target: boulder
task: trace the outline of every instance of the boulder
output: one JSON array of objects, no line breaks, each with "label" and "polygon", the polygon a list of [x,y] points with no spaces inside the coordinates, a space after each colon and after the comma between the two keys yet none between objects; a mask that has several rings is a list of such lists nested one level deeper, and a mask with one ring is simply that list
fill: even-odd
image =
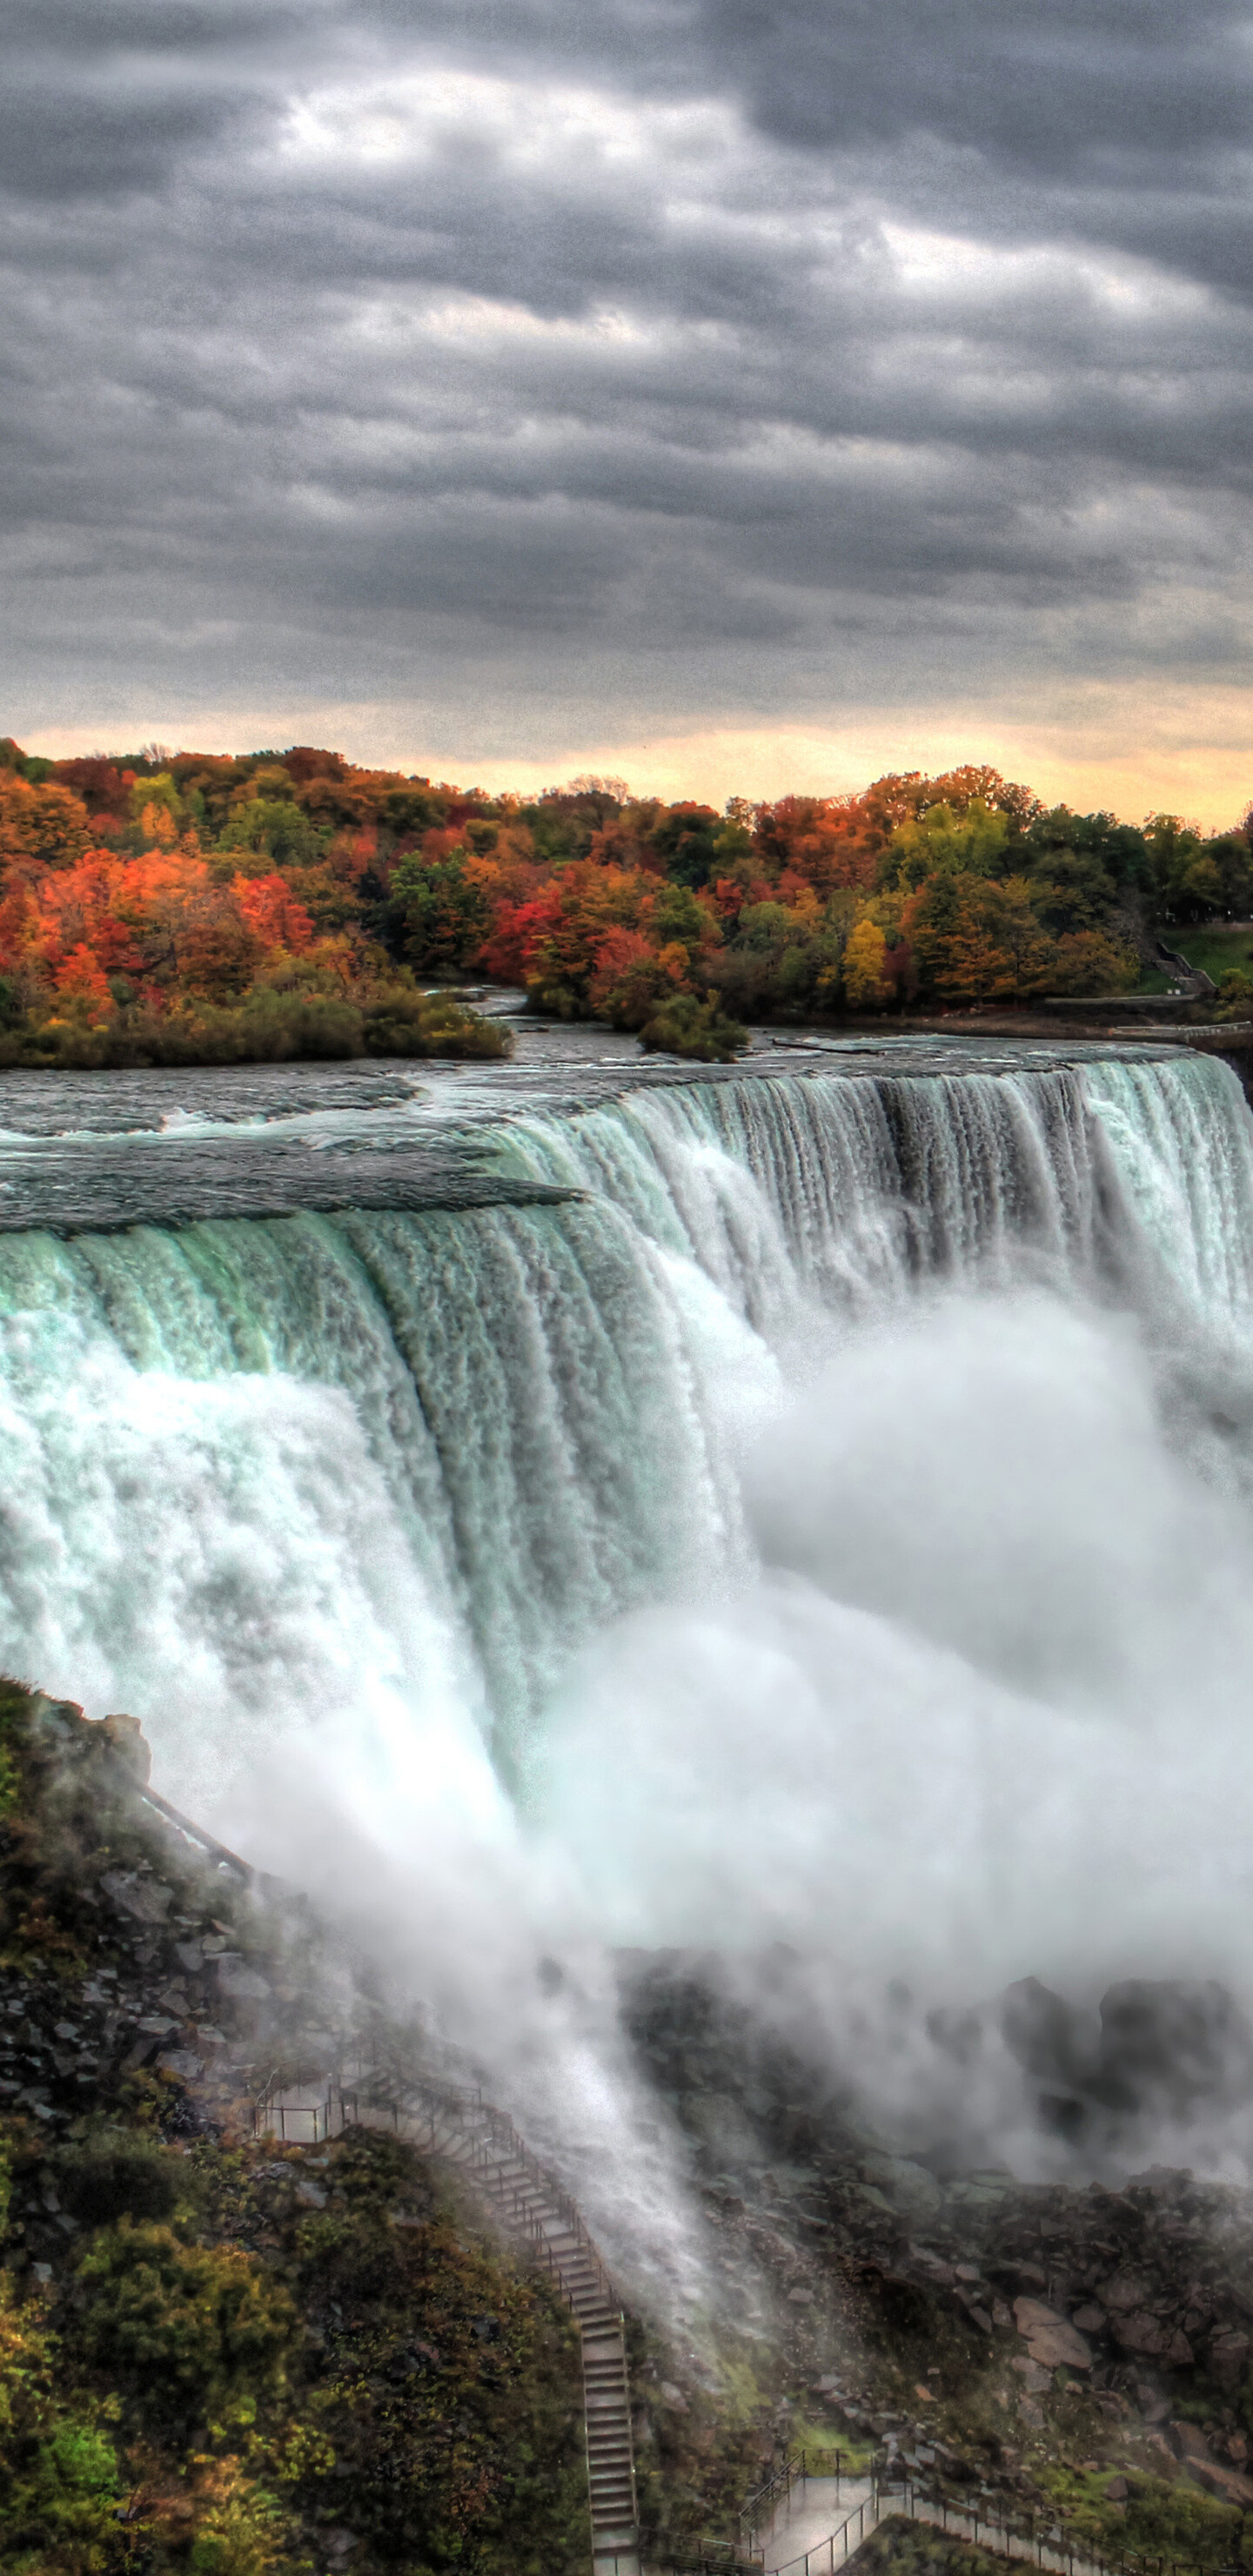
[{"label": "boulder", "polygon": [[129,1872],[110,1871],[102,1873],[100,1884],[116,1909],[147,1925],[164,1925],[173,1899],[173,1889],[156,1880]]},{"label": "boulder", "polygon": [[219,1955],[215,1962],[218,1988],[233,2000],[246,2001],[261,2001],[270,1998],[271,1990],[269,1982],[257,1971],[249,1967],[240,1953],[227,1951]]},{"label": "boulder", "polygon": [[1214,2376],[1225,2388],[1234,2388],[1242,2378],[1250,2351],[1250,2337],[1237,2329],[1222,2329],[1213,2336],[1209,2350],[1209,2363]]},{"label": "boulder", "polygon": [[112,1713],[103,1718],[101,1730],[103,1739],[116,1759],[120,1761],[142,1787],[147,1785],[151,1771],[151,1751],[143,1734],[140,1721],[127,1713]]},{"label": "boulder", "polygon": [[1096,2070],[1098,2042],[1095,2023],[1034,1977],[1024,1978],[1009,1986],[1000,1997],[1000,2024],[1006,2046],[1029,2076],[1052,2091],[1064,2094],[1086,2085]]},{"label": "boulder", "polygon": [[1143,2308],[1151,2297],[1150,2286],[1144,2276],[1126,2268],[1101,2284],[1100,2297],[1106,2309],[1118,2313],[1126,2313]]},{"label": "boulder", "polygon": [[1126,1980],[1108,1990],[1100,2005],[1100,2091],[1113,2106],[1137,2110],[1165,2107],[1181,2116],[1199,2102],[1241,2102],[1253,2096],[1253,2030],[1227,1989],[1216,1981]]},{"label": "boulder", "polygon": [[1244,2509],[1253,2504],[1253,2480],[1239,2470],[1214,2460],[1203,2435],[1195,2425],[1173,2420],[1170,2427],[1175,2452],[1198,2482],[1221,2501]]},{"label": "boulder", "polygon": [[1014,2317],[1019,2333],[1027,2343],[1032,2361],[1049,2370],[1062,2366],[1081,2371],[1090,2370],[1092,2359],[1090,2346],[1082,2335],[1063,2317],[1040,2301],[1024,2297],[1014,2301]]},{"label": "boulder", "polygon": [[860,2167],[864,2181],[883,2193],[913,2221],[928,2220],[938,2215],[942,2197],[939,2184],[928,2169],[912,2159],[884,2154],[864,2158]]},{"label": "boulder", "polygon": [[1144,2309],[1124,2313],[1114,2313],[1110,2320],[1111,2330],[1124,2351],[1150,2359],[1159,2360],[1172,2369],[1191,2366],[1194,2356],[1187,2336],[1168,2321],[1160,2319]]}]

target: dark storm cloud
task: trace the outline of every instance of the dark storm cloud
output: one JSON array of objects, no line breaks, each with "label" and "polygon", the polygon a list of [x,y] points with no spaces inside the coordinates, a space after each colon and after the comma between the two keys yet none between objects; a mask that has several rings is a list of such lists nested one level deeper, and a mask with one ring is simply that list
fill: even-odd
[{"label": "dark storm cloud", "polygon": [[900,0],[886,8],[864,0],[832,9],[819,0],[710,0],[701,15],[710,59],[725,64],[762,125],[789,141],[855,150],[927,131],[999,163],[1052,177],[1089,164],[1109,170],[1121,159],[1146,172],[1182,155],[1247,142],[1250,71],[1247,25],[1230,6],[1179,6],[1172,0],[1098,0],[1098,6],[1034,0]]},{"label": "dark storm cloud", "polygon": [[10,10],[0,146],[7,251],[0,393],[9,677],[20,722],[54,724],[106,660],[118,699],[177,671],[182,704],[283,685],[347,699],[422,682],[451,705],[498,691],[697,716],[748,702],[798,713],[834,694],[977,684],[1014,656],[1019,668],[1246,667],[1253,244],[1249,143],[1253,24],[1229,9],[1168,10],[1152,1],[898,0],[889,8],[803,0],[509,0],[509,7],[421,0],[35,6]]}]

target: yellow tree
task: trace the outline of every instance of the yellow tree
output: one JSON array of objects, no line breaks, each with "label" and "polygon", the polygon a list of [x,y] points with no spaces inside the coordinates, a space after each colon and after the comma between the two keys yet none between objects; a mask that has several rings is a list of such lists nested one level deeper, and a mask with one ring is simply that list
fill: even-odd
[{"label": "yellow tree", "polygon": [[872,919],[865,917],[856,923],[849,936],[843,959],[843,982],[846,1002],[852,1010],[874,1009],[882,1006],[890,998],[892,986],[885,973],[886,941],[883,931]]}]

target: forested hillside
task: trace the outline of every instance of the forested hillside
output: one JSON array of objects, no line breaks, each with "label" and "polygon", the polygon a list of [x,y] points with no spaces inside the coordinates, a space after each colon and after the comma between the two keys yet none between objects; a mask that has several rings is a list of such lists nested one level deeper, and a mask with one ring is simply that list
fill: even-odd
[{"label": "forested hillside", "polygon": [[27,757],[12,740],[0,744],[0,1061],[108,1063],[313,1054],[494,1052],[502,1034],[423,988],[478,976],[525,986],[533,1006],[554,1017],[598,1017],[656,1044],[724,1053],[736,1024],[1116,991],[1137,982],[1152,932],[1253,909],[1251,818],[1209,840],[1170,814],[1136,825],[1052,808],[987,766],[885,776],[858,795],[708,806],[632,799],[623,782],[585,777],[530,803],[351,765],[334,752],[303,746],[239,758],[163,750],[56,762]]}]

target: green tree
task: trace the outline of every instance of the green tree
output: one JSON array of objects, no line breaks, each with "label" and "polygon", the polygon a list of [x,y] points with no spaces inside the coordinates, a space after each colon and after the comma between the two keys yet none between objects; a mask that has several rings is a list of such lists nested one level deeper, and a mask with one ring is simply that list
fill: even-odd
[{"label": "green tree", "polygon": [[[722,861],[719,853],[726,829],[722,819],[709,807],[685,802],[667,809],[648,837],[664,863],[667,875],[677,883],[694,889],[708,884],[719,872]],[[740,846],[738,834],[732,846]]]},{"label": "green tree", "polygon": [[428,862],[417,851],[402,856],[393,873],[382,918],[395,950],[420,974],[458,974],[470,968],[481,950],[491,922],[491,905],[482,887],[466,874],[465,853],[455,850],[439,861]]},{"label": "green tree", "polygon": [[938,804],[897,827],[878,865],[877,882],[883,887],[917,888],[937,873],[986,877],[1002,872],[1002,863],[1011,840],[1011,818],[976,797],[960,815],[946,804]]},{"label": "green tree", "polygon": [[319,855],[323,840],[316,826],[291,797],[270,796],[249,798],[231,814],[216,844],[222,853],[242,852],[268,857],[276,867],[308,865]]}]

